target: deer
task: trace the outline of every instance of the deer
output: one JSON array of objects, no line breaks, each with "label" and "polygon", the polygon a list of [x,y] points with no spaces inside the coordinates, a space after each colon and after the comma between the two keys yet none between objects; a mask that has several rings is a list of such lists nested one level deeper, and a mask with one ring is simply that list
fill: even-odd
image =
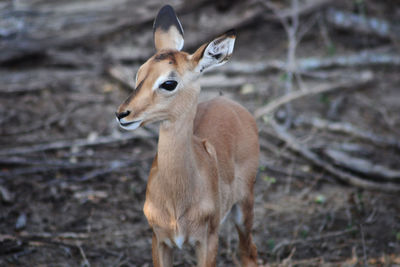
[{"label": "deer", "polygon": [[199,77],[206,71],[224,64],[231,58],[236,37],[235,31],[231,30],[202,45],[192,54],[182,51],[184,43],[182,26],[173,8],[168,5],[161,8],[153,23],[153,36],[156,53],[147,60],[137,71],[134,90],[119,107],[116,113],[118,124],[126,130],[133,130],[150,123],[159,122],[159,132],[156,156],[153,161],[148,179],[143,210],[152,231],[152,259],[155,267],[173,266],[173,250],[188,245],[195,249],[198,266],[216,266],[220,227],[230,212],[239,236],[238,254],[242,266],[257,266],[257,250],[252,237],[254,186],[259,163],[258,129],[254,118],[251,113],[238,103],[225,97],[220,96],[205,102],[198,103],[200,91]]}]

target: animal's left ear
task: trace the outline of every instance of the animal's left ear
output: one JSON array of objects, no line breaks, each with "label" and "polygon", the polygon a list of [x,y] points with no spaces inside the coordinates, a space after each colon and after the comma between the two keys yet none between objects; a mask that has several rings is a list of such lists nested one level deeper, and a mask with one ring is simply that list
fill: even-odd
[{"label": "animal's left ear", "polygon": [[180,51],[183,47],[184,42],[183,35],[183,30],[180,22],[175,13],[174,9],[170,5],[166,5],[161,8],[154,22],[153,27],[153,31],[155,47],[158,52],[162,49],[171,49]]},{"label": "animal's left ear", "polygon": [[236,37],[236,33],[234,30],[230,30],[225,33],[212,41],[201,46],[192,56],[192,62],[194,67],[194,71],[198,72],[202,72],[211,68],[225,64],[230,58],[232,54]]}]

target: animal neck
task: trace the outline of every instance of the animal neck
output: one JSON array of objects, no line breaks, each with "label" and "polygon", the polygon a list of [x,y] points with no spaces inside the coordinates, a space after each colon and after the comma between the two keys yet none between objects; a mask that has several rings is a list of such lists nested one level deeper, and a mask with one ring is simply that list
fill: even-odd
[{"label": "animal neck", "polygon": [[162,181],[166,188],[169,187],[177,191],[183,190],[185,191],[189,190],[195,184],[190,180],[194,178],[193,172],[196,168],[194,148],[193,124],[197,109],[198,90],[193,90],[194,93],[189,94],[187,101],[182,105],[174,118],[170,120],[163,122],[160,127],[158,145],[157,162],[159,173],[162,174]]}]

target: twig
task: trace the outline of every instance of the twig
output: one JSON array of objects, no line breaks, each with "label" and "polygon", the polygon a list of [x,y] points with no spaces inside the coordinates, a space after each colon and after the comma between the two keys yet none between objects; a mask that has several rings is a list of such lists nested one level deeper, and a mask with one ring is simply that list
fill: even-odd
[{"label": "twig", "polygon": [[290,266],[292,261],[293,256],[296,250],[295,246],[293,249],[292,247],[290,254],[289,252],[289,256],[284,259],[283,258],[282,265],[285,266]]},{"label": "twig", "polygon": [[[265,151],[266,150],[270,151],[277,158],[284,158],[287,162],[299,163],[299,158],[294,156],[288,151],[282,151],[285,149],[280,148],[276,145],[271,142],[266,141],[270,139],[261,135],[261,134],[266,132],[261,126],[260,130],[260,148]],[[288,168],[280,166],[276,164],[262,158],[260,160],[260,166],[271,172],[278,174],[282,174],[286,176],[290,175],[301,179],[305,179],[305,180],[309,178],[310,174],[309,172],[295,170],[295,169],[288,170]],[[271,136],[275,138],[275,137],[271,132]],[[334,182],[333,178],[330,182]],[[329,179],[329,177],[325,179]]]},{"label": "twig", "polygon": [[344,152],[328,148],[323,150],[323,153],[327,155],[331,159],[333,160],[336,165],[341,166],[349,170],[357,172],[374,178],[375,179],[380,178],[389,180],[394,181],[400,181],[400,170],[391,169],[385,166],[373,163],[365,159],[355,157],[351,156]]},{"label": "twig", "polygon": [[82,265],[86,267],[90,267],[91,266],[90,263],[87,258],[81,245],[78,244],[77,246],[79,249],[81,255],[84,261]]},{"label": "twig", "polygon": [[286,131],[282,127],[278,125],[274,118],[271,118],[269,122],[276,132],[278,137],[282,140],[294,151],[298,153],[305,158],[311,162],[315,165],[325,170],[334,176],[341,181],[359,187],[367,189],[374,190],[389,192],[400,192],[400,185],[394,183],[384,182],[380,183],[368,180],[363,179],[359,177],[349,173],[341,170],[335,167],[331,164],[321,159],[320,157],[298,142]]},{"label": "twig", "polygon": [[367,267],[368,266],[367,259],[367,254],[365,241],[364,232],[362,224],[359,224],[359,229],[360,231],[362,244],[363,254],[364,267]]},{"label": "twig", "polygon": [[364,72],[361,76],[359,80],[355,80],[339,82],[334,84],[325,84],[309,90],[300,91],[296,91],[286,95],[274,100],[265,106],[257,109],[254,113],[256,118],[260,118],[262,116],[270,113],[275,110],[279,107],[285,104],[303,97],[318,94],[335,90],[339,89],[360,87],[372,81],[373,76],[371,72]]},{"label": "twig", "polygon": [[[47,238],[66,239],[85,239],[89,238],[89,235],[86,233],[65,232],[63,233],[55,233],[43,232],[33,233],[21,232],[19,235],[19,237],[27,238],[28,239]],[[0,236],[0,241],[1,239],[1,234]]]},{"label": "twig", "polygon": [[0,156],[10,155],[14,155],[27,154],[52,150],[67,149],[65,148],[77,147],[96,146],[113,144],[126,142],[131,140],[140,139],[144,137],[155,137],[153,136],[141,136],[137,132],[133,133],[120,134],[122,136],[103,136],[99,137],[94,140],[82,139],[68,140],[64,140],[24,147],[20,147],[0,150]]},{"label": "twig", "polygon": [[[289,18],[284,18],[277,9],[275,5],[268,1],[262,3],[271,8],[276,15],[280,20],[286,32],[288,40],[288,45],[286,59],[286,67],[285,90],[285,94],[291,93],[293,88],[293,77],[296,73],[296,57],[295,55],[297,46],[299,42],[297,38],[297,34],[299,26],[299,18],[298,14],[299,6],[298,0],[291,0],[291,9],[290,24],[289,22]],[[287,102],[284,106],[286,111],[285,122],[285,127],[289,127],[292,121],[292,116],[293,110],[290,102]]]}]

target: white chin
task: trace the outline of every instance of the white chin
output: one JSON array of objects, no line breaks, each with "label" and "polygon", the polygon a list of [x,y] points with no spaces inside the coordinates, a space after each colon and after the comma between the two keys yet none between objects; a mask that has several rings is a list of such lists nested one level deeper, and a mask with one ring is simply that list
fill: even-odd
[{"label": "white chin", "polygon": [[126,130],[134,130],[140,127],[140,126],[142,122],[142,120],[138,121],[135,121],[135,122],[128,125],[125,125],[125,126],[120,123],[120,127]]}]

